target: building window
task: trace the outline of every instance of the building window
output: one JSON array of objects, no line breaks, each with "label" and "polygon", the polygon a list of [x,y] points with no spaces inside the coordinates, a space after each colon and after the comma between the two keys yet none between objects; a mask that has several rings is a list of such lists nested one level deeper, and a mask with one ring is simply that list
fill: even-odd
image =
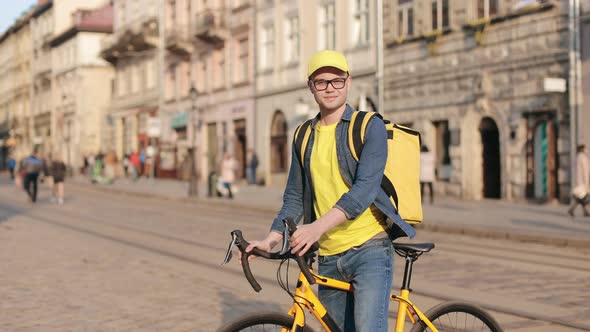
[{"label": "building window", "polygon": [[369,9],[369,0],[355,0],[355,8],[353,29],[354,29],[352,34],[353,42],[357,45],[364,45],[368,43],[370,39],[370,32]]},{"label": "building window", "polygon": [[155,66],[155,62],[153,59],[149,59],[146,64],[146,86],[149,90],[155,87],[155,81],[156,83],[155,76],[156,69]]},{"label": "building window", "polygon": [[498,0],[475,0],[476,2],[476,17],[477,19],[482,18],[487,18],[498,15]]},{"label": "building window", "polygon": [[260,68],[262,69],[273,68],[274,39],[274,26],[270,24],[263,27],[261,43],[262,43],[261,47],[262,51],[260,55]]},{"label": "building window", "polygon": [[219,51],[217,55],[216,72],[215,74],[216,82],[215,88],[223,88],[225,84],[225,74],[226,76],[225,67],[225,56],[224,51],[223,49]]},{"label": "building window", "polygon": [[273,117],[271,131],[271,173],[285,172],[287,169],[287,125],[285,115],[280,111],[276,111]]},{"label": "building window", "polygon": [[177,66],[173,65],[169,67],[167,75],[166,90],[165,99],[172,99],[174,96],[176,88],[175,83],[176,85],[176,67]]},{"label": "building window", "polygon": [[118,93],[119,96],[124,96],[127,92],[127,88],[126,90],[127,84],[125,78],[125,68],[121,68],[117,73],[117,77]]},{"label": "building window", "polygon": [[175,0],[171,0],[168,2],[168,6],[169,14],[168,21],[171,26],[174,26],[176,23],[176,2]]},{"label": "building window", "polygon": [[286,29],[285,28],[286,33],[287,47],[285,51],[285,59],[287,63],[292,63],[297,61],[299,57],[299,49],[300,45],[299,34],[299,16],[292,16],[285,19]]},{"label": "building window", "polygon": [[412,36],[414,33],[414,26],[413,7],[412,0],[399,0],[398,5],[398,37]]},{"label": "building window", "polygon": [[451,175],[450,141],[450,135],[449,124],[447,120],[443,121],[439,121],[434,123],[435,128],[436,132],[436,145],[435,149],[436,161],[436,175],[438,180],[445,181],[450,181]]},{"label": "building window", "polygon": [[139,77],[139,69],[137,64],[134,64],[131,68],[131,93],[137,93],[139,90],[139,84],[140,86]]},{"label": "building window", "polygon": [[248,43],[248,39],[246,38],[238,41],[238,67],[237,72],[238,76],[237,78],[237,82],[244,82],[248,80]]},{"label": "building window", "polygon": [[202,93],[206,91],[207,89],[207,74],[208,70],[207,63],[207,54],[205,53],[201,53],[199,57],[197,75],[197,88],[196,86],[197,91],[201,92]]},{"label": "building window", "polygon": [[431,25],[432,30],[443,30],[449,27],[449,0],[432,0],[432,9],[431,13],[432,23],[432,27]]},{"label": "building window", "polygon": [[320,11],[320,24],[319,49],[335,49],[335,6],[333,2],[331,2],[321,6]]}]

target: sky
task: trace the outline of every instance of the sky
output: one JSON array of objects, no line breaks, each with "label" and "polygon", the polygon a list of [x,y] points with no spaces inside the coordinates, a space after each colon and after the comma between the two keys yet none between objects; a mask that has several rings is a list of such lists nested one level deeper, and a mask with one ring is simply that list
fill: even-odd
[{"label": "sky", "polygon": [[2,33],[9,27],[14,23],[15,19],[19,17],[21,13],[22,13],[26,10],[32,5],[38,1],[36,0],[0,0],[0,34]]}]

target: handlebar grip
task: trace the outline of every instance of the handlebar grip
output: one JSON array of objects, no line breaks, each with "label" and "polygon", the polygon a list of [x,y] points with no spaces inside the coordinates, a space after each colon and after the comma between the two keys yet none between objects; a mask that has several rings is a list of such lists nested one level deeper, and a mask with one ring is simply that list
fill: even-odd
[{"label": "handlebar grip", "polygon": [[301,271],[304,275],[309,283],[312,285],[316,283],[314,276],[312,275],[310,271],[310,267],[306,264],[304,256],[299,256],[297,255],[296,261]]},{"label": "handlebar grip", "polygon": [[241,264],[245,275],[248,281],[256,292],[260,292],[261,288],[259,284],[255,279],[252,273],[249,265],[248,258],[252,253],[246,252],[244,251],[242,255]]},{"label": "handlebar grip", "polygon": [[[310,271],[310,268],[306,262],[304,256],[297,255],[296,258],[297,263],[301,271],[304,275],[309,283],[312,285],[316,283],[314,278]],[[288,217],[285,221],[291,235],[296,231],[297,227],[295,223],[292,218]],[[319,245],[316,241],[309,250],[313,252],[317,251],[319,249]]]}]

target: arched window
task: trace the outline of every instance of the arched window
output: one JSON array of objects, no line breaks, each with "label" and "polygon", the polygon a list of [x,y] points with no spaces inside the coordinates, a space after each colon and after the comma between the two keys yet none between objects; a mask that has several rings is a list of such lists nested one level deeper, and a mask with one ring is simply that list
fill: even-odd
[{"label": "arched window", "polygon": [[287,125],[284,114],[280,111],[276,111],[273,117],[271,128],[271,172],[273,173],[286,172],[287,168]]}]

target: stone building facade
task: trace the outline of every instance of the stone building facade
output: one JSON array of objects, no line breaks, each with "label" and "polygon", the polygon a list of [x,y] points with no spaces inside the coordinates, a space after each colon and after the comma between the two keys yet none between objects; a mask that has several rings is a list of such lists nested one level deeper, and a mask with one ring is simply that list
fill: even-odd
[{"label": "stone building facade", "polygon": [[352,84],[348,101],[351,105],[367,110],[375,109],[377,105],[375,76],[377,65],[376,32],[376,14],[375,1],[342,1],[338,0],[324,1],[302,1],[258,0],[256,10],[257,55],[256,68],[256,146],[261,163],[258,175],[264,178],[267,185],[284,186],[291,159],[291,143],[295,129],[307,119],[316,115],[319,110],[306,84],[307,63],[315,52],[325,49],[333,49],[341,51],[346,55],[351,72]]},{"label": "stone building facade", "polygon": [[83,164],[84,156],[101,152],[105,153],[103,142],[103,129],[106,125],[104,119],[110,105],[113,74],[110,64],[99,56],[100,44],[103,37],[112,32],[113,10],[112,5],[107,4],[95,9],[79,9],[72,13],[73,21],[71,26],[66,28],[63,32],[56,34],[49,44],[52,49],[52,74],[54,102],[54,122],[52,156],[60,158],[68,165],[78,170]]},{"label": "stone building facade", "polygon": [[[107,130],[110,140],[105,142],[107,148],[114,150],[119,160],[125,155],[134,152],[147,151],[149,146],[158,144],[148,134],[148,126],[151,118],[159,119],[161,87],[161,60],[158,55],[158,50],[161,34],[159,25],[161,9],[159,0],[136,1],[132,0],[113,0],[114,17],[113,22],[113,33],[102,40],[100,53],[101,57],[110,62],[114,70],[113,90],[110,108],[107,118],[110,126]],[[145,163],[151,165],[151,158]]]},{"label": "stone building facade", "polygon": [[30,98],[31,76],[31,38],[29,21],[33,10],[29,10],[18,18],[15,22],[0,38],[0,77],[5,78],[0,81],[0,170],[5,164],[10,155],[18,160],[31,152],[31,127]]},{"label": "stone building facade", "polygon": [[191,21],[193,52],[190,57],[193,82],[196,91],[194,112],[189,118],[190,128],[187,132],[194,147],[198,172],[204,180],[212,172],[219,172],[220,163],[225,153],[233,155],[238,163],[237,168],[238,179],[244,177],[248,154],[247,150],[254,147],[255,128],[254,76],[255,33],[254,18],[256,1],[252,0],[231,1],[227,0],[212,0],[205,2],[196,1]]},{"label": "stone building facade", "polygon": [[394,121],[414,127],[422,133],[424,144],[435,153],[437,180],[434,188],[439,193],[468,199],[499,198],[511,200],[568,200],[570,186],[570,115],[566,85],[569,70],[567,1],[522,1],[500,0],[465,1],[431,0],[400,0],[387,2],[384,8],[385,68],[385,113]]}]

